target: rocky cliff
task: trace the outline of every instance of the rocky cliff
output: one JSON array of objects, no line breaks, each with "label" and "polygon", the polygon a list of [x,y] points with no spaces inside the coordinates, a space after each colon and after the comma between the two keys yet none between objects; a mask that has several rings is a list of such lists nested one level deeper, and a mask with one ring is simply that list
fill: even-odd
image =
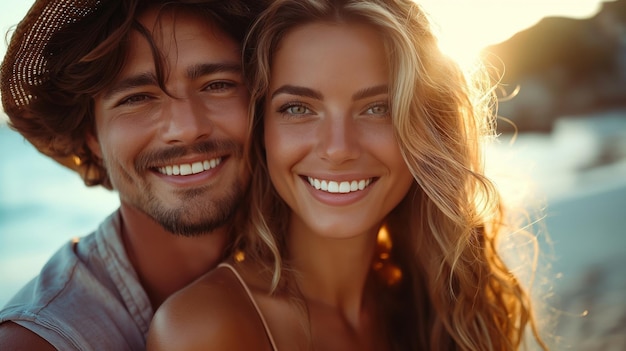
[{"label": "rocky cliff", "polygon": [[[588,115],[602,110],[626,107],[626,0],[604,2],[599,12],[591,18],[579,19],[552,17],[545,18],[534,26],[518,33],[502,43],[483,49],[483,59],[493,70],[493,76],[501,79],[499,115],[513,121],[520,131],[551,131],[554,119],[565,116]],[[498,123],[502,132],[513,130],[508,123]]]}]

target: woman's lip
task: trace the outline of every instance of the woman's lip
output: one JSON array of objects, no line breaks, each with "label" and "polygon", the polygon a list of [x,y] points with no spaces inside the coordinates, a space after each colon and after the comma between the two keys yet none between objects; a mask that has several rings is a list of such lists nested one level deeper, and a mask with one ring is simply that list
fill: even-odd
[{"label": "woman's lip", "polygon": [[311,185],[307,177],[302,177],[305,186],[314,199],[324,204],[331,206],[346,206],[357,202],[364,198],[368,194],[376,180],[376,178],[370,178],[372,179],[369,185],[360,190],[343,193],[339,192],[330,192],[316,189],[315,187]]},{"label": "woman's lip", "polygon": [[330,193],[340,193],[344,194],[356,191],[361,191],[368,187],[373,180],[373,178],[365,177],[360,177],[346,180],[342,180],[322,179],[309,176],[306,178],[310,185],[314,187],[317,190],[326,191]]}]

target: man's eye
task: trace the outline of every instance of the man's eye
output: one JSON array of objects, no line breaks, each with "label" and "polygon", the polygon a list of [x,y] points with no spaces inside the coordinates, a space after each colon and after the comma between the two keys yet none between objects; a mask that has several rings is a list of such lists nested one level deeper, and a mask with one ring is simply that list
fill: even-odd
[{"label": "man's eye", "polygon": [[150,99],[150,96],[143,94],[135,94],[122,99],[117,105],[119,106],[124,105],[131,105],[139,103],[144,102]]},{"label": "man's eye", "polygon": [[234,87],[235,84],[231,83],[232,82],[220,81],[216,81],[218,82],[213,82],[209,84],[205,87],[205,90],[213,92],[223,92],[228,90]]}]

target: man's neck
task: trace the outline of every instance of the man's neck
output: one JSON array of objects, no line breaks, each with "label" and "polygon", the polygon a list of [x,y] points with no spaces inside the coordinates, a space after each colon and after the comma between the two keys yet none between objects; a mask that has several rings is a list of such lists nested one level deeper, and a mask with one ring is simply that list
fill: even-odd
[{"label": "man's neck", "polygon": [[213,268],[220,262],[227,237],[227,228],[195,237],[184,237],[167,231],[146,214],[123,202],[121,206],[122,228],[122,234],[126,252],[155,310],[168,296],[182,288]]}]

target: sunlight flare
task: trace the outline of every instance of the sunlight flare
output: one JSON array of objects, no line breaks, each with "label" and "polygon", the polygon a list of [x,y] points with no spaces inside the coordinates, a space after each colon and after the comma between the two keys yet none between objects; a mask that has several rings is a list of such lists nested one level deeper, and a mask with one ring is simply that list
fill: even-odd
[{"label": "sunlight flare", "polygon": [[525,0],[416,0],[430,15],[437,33],[440,37],[440,46],[443,51],[463,66],[468,66],[475,62],[482,48],[505,41],[518,32],[534,25],[544,17],[555,16],[575,18],[586,18],[595,15],[600,9],[602,0],[553,0],[545,1],[535,0],[531,1]]}]

